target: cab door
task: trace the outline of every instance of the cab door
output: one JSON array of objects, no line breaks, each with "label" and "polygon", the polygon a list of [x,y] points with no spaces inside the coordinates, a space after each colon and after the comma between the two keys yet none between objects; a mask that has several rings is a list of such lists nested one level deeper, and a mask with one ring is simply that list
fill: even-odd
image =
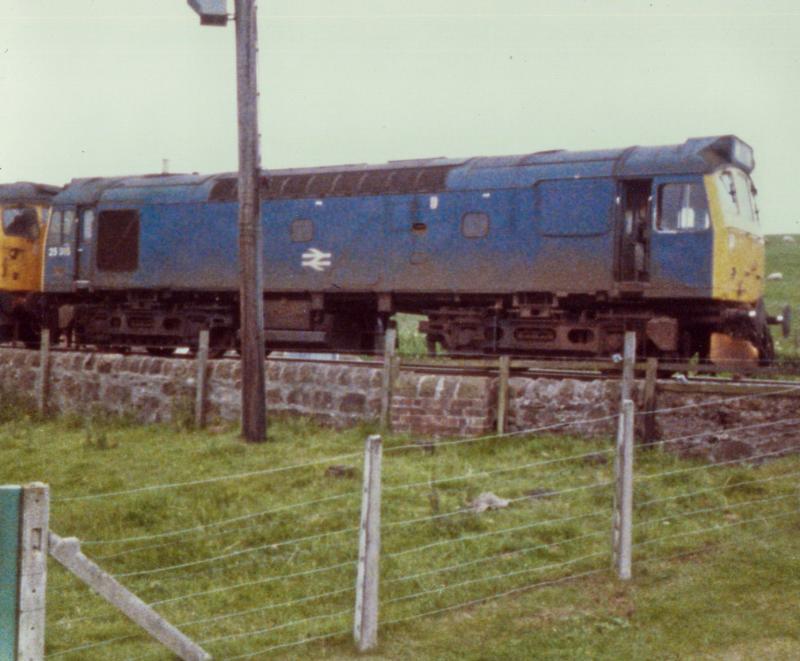
[{"label": "cab door", "polygon": [[44,273],[45,280],[44,285],[46,291],[63,293],[72,291],[75,272],[73,244],[75,240],[75,229],[77,214],[75,207],[62,207],[53,210],[47,230]]},{"label": "cab door", "polygon": [[627,285],[636,290],[638,284],[649,281],[650,259],[650,228],[652,179],[647,179],[619,181],[616,201],[616,243],[617,247],[616,272],[616,280],[623,288]]},{"label": "cab door", "polygon": [[92,207],[80,206],[77,209],[73,243],[74,252],[73,279],[75,289],[86,289],[90,287],[94,271],[93,246],[93,237],[95,233],[95,212]]},{"label": "cab door", "polygon": [[711,293],[712,274],[713,238],[708,203],[703,178],[691,176],[658,177],[654,181],[655,202],[653,216],[651,251],[651,282],[650,295],[659,297],[680,298],[710,297]]}]

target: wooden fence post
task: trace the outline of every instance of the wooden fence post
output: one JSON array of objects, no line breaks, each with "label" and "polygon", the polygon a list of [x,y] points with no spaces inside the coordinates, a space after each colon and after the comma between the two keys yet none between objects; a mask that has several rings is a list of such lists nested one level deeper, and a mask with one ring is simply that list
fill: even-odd
[{"label": "wooden fence post", "polygon": [[40,366],[36,382],[36,398],[38,411],[42,414],[47,413],[49,394],[50,362],[51,357],[50,346],[50,331],[46,328],[41,329],[40,346]]},{"label": "wooden fence post", "polygon": [[49,512],[49,486],[39,483],[34,483],[23,487],[11,486],[0,487],[0,661],[41,661],[44,657],[47,539]]},{"label": "wooden fence post", "polygon": [[385,334],[384,359],[382,379],[380,426],[381,430],[388,431],[391,429],[391,412],[396,366],[396,349],[397,329],[393,326],[389,326],[386,330]]},{"label": "wooden fence post", "polygon": [[196,367],[197,365],[196,382],[195,405],[195,425],[199,430],[205,426],[206,397],[207,391],[207,367],[209,351],[209,332],[206,328],[200,331]]},{"label": "wooden fence post", "polygon": [[624,338],[624,348],[623,367],[620,402],[624,402],[625,400],[632,399],[632,392],[634,380],[634,374],[637,344],[636,339],[636,333],[632,331],[626,331]]},{"label": "wooden fence post", "polygon": [[353,636],[359,651],[370,650],[377,646],[380,534],[381,478],[382,444],[380,435],[371,435],[366,442],[364,461],[362,503],[359,542],[359,551],[357,573]]},{"label": "wooden fence post", "polygon": [[613,523],[613,558],[618,577],[622,580],[629,580],[632,575],[632,511],[633,507],[634,411],[633,401],[629,399],[623,402],[619,431],[616,444],[615,465],[615,476],[616,484]]},{"label": "wooden fence post", "polygon": [[656,438],[656,419],[655,419],[657,384],[658,362],[658,358],[648,358],[646,366],[645,381],[642,402],[643,423],[642,428],[643,442],[646,444],[654,442]]},{"label": "wooden fence post", "polygon": [[507,423],[508,401],[508,396],[510,369],[510,357],[507,355],[501,355],[499,359],[498,393],[497,410],[497,434],[504,434],[506,431]]}]

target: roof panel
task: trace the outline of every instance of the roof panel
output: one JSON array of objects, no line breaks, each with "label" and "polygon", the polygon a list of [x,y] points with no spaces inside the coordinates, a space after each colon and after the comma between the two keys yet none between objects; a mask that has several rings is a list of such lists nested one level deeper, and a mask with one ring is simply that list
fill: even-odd
[{"label": "roof panel", "polygon": [[0,201],[5,202],[44,201],[48,201],[54,197],[62,188],[45,184],[30,182],[16,182],[8,184],[0,184]]}]

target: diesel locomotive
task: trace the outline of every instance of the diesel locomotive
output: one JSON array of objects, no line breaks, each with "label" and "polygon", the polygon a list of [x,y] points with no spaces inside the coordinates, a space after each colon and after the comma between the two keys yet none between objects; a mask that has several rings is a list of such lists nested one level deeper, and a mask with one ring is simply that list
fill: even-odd
[{"label": "diesel locomotive", "polygon": [[[431,349],[440,347],[448,352],[606,356],[621,350],[625,330],[636,330],[642,355],[680,358],[695,355],[771,359],[774,353],[768,324],[781,321],[767,315],[763,304],[764,244],[751,174],[754,166],[753,150],[739,138],[731,135],[690,139],[679,145],[588,151],[555,150],[515,156],[399,161],[383,164],[264,171],[261,178],[261,217],[264,239],[264,321],[267,349],[370,351],[377,345],[393,314],[403,312],[426,315],[420,326]],[[237,180],[235,173],[76,179],[52,198],[42,268],[43,321],[57,334],[70,330],[78,344],[121,347],[144,346],[154,353],[169,353],[178,346],[196,344],[200,329],[210,330],[212,348],[221,353],[238,343]]]}]

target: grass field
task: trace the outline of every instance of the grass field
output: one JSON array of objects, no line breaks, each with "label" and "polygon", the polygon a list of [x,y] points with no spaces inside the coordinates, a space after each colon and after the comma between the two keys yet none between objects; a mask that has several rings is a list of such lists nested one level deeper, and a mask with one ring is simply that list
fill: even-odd
[{"label": "grass field", "polygon": [[[639,451],[636,475],[681,471],[636,483],[636,547],[633,582],[620,584],[609,569],[611,442],[543,436],[486,440],[438,448],[394,450],[411,439],[391,437],[385,439],[383,514],[381,621],[407,620],[382,626],[376,659],[659,658],[797,658],[800,654],[800,568],[797,476],[800,458],[785,458],[756,467],[729,465],[711,469],[658,450]],[[276,649],[244,658],[356,658],[351,636],[362,449],[368,426],[342,432],[320,429],[303,420],[274,421],[270,428],[271,444],[244,445],[230,429],[200,432],[170,427],[141,427],[103,418],[44,420],[19,414],[21,404],[5,397],[0,412],[0,479],[5,482],[46,481],[52,488],[51,528],[59,534],[84,539],[84,551],[148,602],[168,600],[157,608],[222,660],[341,631],[331,638]],[[48,589],[48,656],[69,661],[172,658],[52,561]],[[254,471],[273,471],[240,479],[81,500],[68,498]],[[507,508],[475,515],[464,507],[483,490],[516,500]],[[353,467],[354,472],[336,478],[326,471],[333,464]],[[572,581],[523,590],[524,586],[584,574]],[[457,606],[504,594],[496,599],[461,608]],[[95,543],[131,537],[127,542]]]}]

